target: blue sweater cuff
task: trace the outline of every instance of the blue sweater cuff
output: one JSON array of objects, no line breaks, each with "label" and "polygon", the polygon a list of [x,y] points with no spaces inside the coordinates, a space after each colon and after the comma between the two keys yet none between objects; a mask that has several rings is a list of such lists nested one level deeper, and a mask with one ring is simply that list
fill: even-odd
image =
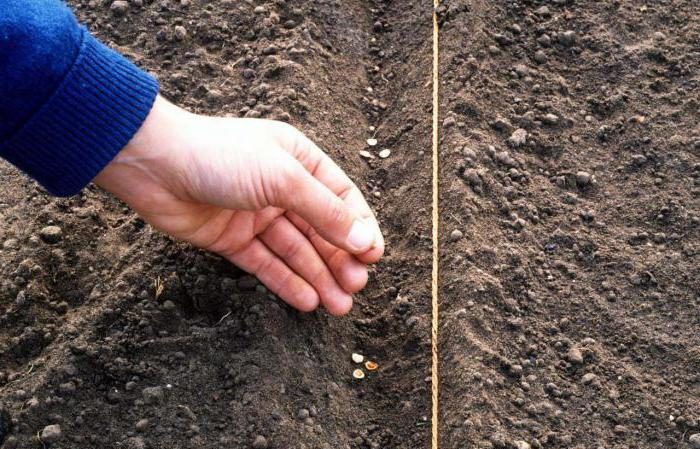
[{"label": "blue sweater cuff", "polygon": [[83,40],[75,62],[55,92],[27,122],[2,145],[2,155],[8,160],[35,179],[54,195],[65,196],[76,194],[92,180],[116,155],[131,139],[142,124],[152,107],[158,92],[158,83],[154,78],[91,36],[87,30],[83,30]]}]

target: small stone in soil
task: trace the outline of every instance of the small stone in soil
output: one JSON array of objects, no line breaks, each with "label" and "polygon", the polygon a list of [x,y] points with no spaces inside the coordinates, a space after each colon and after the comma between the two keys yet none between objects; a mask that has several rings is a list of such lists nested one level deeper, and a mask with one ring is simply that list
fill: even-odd
[{"label": "small stone in soil", "polygon": [[261,435],[257,435],[259,436],[256,436],[253,442],[252,447],[255,449],[264,449],[268,448],[268,443],[265,437]]},{"label": "small stone in soil", "polygon": [[129,2],[125,0],[115,0],[111,5],[110,7],[110,11],[116,16],[123,16],[128,11],[129,7]]},{"label": "small stone in soil", "polygon": [[570,47],[574,45],[576,40],[576,34],[573,30],[568,30],[558,35],[558,37],[559,43],[566,47]]},{"label": "small stone in soil", "polygon": [[547,56],[545,52],[541,50],[539,50],[535,53],[534,58],[534,60],[539,63],[541,64],[546,62],[547,60]]},{"label": "small stone in soil", "polygon": [[597,376],[593,373],[586,373],[582,378],[582,383],[586,385],[590,384],[594,381],[596,380]]},{"label": "small stone in soil", "polygon": [[147,419],[140,419],[135,425],[135,427],[138,432],[141,432],[146,431],[149,425],[149,420]]},{"label": "small stone in soil", "polygon": [[621,435],[627,432],[627,428],[625,426],[621,425],[616,425],[613,430],[615,434]]},{"label": "small stone in soil", "polygon": [[388,149],[384,149],[379,152],[379,157],[383,159],[384,159],[390,156],[391,152],[392,151]]},{"label": "small stone in soil", "polygon": [[642,154],[634,154],[631,159],[634,165],[640,166],[645,164],[647,161],[647,157]]},{"label": "small stone in soil", "polygon": [[557,124],[560,118],[556,115],[551,113],[547,113],[543,118],[543,122],[547,125],[553,126]]},{"label": "small stone in soil", "polygon": [[364,356],[360,354],[356,353],[352,353],[351,357],[354,363],[362,363],[364,360]]},{"label": "small stone in soil", "polygon": [[14,238],[6,239],[3,243],[3,248],[6,249],[18,249],[20,245],[18,240]]},{"label": "small stone in soil", "polygon": [[497,153],[494,158],[498,162],[508,167],[513,167],[517,165],[516,161],[513,159],[507,151],[504,151]]},{"label": "small stone in soil", "polygon": [[121,394],[118,389],[117,389],[113,387],[108,390],[108,391],[106,395],[107,402],[113,404],[114,404],[118,403],[121,399]]},{"label": "small stone in soil", "polygon": [[300,409],[297,414],[297,419],[302,420],[309,418],[310,414],[309,410],[307,409]]},{"label": "small stone in soil", "polygon": [[517,364],[513,364],[508,367],[509,370],[509,374],[514,377],[518,377],[522,375],[523,371],[523,367],[521,365]]},{"label": "small stone in soil", "polygon": [[145,404],[153,404],[160,403],[164,399],[164,395],[163,388],[159,386],[154,387],[147,387],[142,390],[142,394]]},{"label": "small stone in soil", "polygon": [[59,391],[65,395],[69,395],[75,392],[76,391],[76,387],[74,383],[72,382],[67,382],[59,385]]},{"label": "small stone in soil", "polygon": [[376,146],[378,142],[377,139],[373,138],[368,138],[367,141],[368,146],[372,147]]},{"label": "small stone in soil", "polygon": [[509,138],[508,141],[511,145],[515,147],[519,147],[525,144],[527,140],[527,131],[521,128],[514,131]]},{"label": "small stone in soil", "polygon": [[123,447],[126,449],[144,449],[147,447],[145,442],[144,441],[141,437],[130,437],[122,443]]},{"label": "small stone in soil", "polygon": [[575,347],[571,347],[568,352],[566,358],[570,363],[578,365],[583,364],[584,359],[582,354],[580,350],[579,349]]},{"label": "small stone in soil", "polygon": [[513,39],[509,36],[505,34],[497,33],[499,34],[494,35],[494,39],[498,42],[499,45],[504,46],[508,46],[513,44]]},{"label": "small stone in soil", "polygon": [[186,28],[180,25],[174,27],[174,36],[176,40],[180,41],[184,40],[187,36],[187,32]]},{"label": "small stone in soil", "polygon": [[455,242],[463,238],[463,232],[457,228],[450,233],[449,239],[451,242]]},{"label": "small stone in soil", "polygon": [[536,14],[543,17],[548,17],[552,14],[547,6],[542,6],[535,10],[535,12]]},{"label": "small stone in soil", "polygon": [[700,449],[700,433],[698,433],[690,435],[689,440],[688,440],[692,449]]},{"label": "small stone in soil", "polygon": [[40,437],[42,442],[50,444],[59,441],[62,437],[62,431],[60,425],[56,424],[46,426],[41,432]]},{"label": "small stone in soil", "polygon": [[60,241],[62,237],[62,229],[57,226],[46,226],[40,230],[40,236],[45,242],[50,243],[56,243]]},{"label": "small stone in soil", "polygon": [[589,172],[582,171],[580,171],[576,173],[576,182],[579,187],[585,187],[591,184],[592,182],[592,177]]}]

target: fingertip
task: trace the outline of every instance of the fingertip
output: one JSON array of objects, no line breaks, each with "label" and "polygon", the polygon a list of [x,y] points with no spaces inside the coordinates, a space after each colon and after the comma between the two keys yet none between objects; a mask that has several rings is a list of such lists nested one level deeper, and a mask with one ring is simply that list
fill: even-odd
[{"label": "fingertip", "polygon": [[318,293],[310,286],[305,286],[294,293],[293,298],[288,302],[295,308],[302,312],[306,313],[315,311],[318,307],[320,303],[320,299]]},{"label": "fingertip", "polygon": [[365,264],[372,264],[376,263],[380,260],[384,253],[385,248],[383,244],[380,246],[376,246],[365,252],[361,254],[356,255],[356,258],[361,262]]},{"label": "fingertip", "polygon": [[347,294],[343,294],[337,296],[331,300],[327,301],[324,306],[329,313],[334,316],[341,316],[345,315],[350,312],[352,308],[353,302],[351,295]]},{"label": "fingertip", "polygon": [[361,263],[353,257],[351,261],[343,268],[340,274],[340,282],[344,290],[350,293],[355,293],[363,289],[366,285],[368,281],[368,270],[365,264]]},{"label": "fingertip", "polygon": [[363,253],[357,256],[358,260],[366,264],[370,264],[377,263],[381,258],[384,254],[385,250],[385,241],[382,233],[377,224],[375,227],[375,243],[370,249]]}]

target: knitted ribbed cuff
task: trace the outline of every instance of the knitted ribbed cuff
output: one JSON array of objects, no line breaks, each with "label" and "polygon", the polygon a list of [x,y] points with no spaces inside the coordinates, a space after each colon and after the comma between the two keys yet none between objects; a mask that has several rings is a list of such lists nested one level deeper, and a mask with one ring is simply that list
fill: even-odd
[{"label": "knitted ribbed cuff", "polygon": [[88,184],[116,155],[130,140],[144,121],[152,107],[158,92],[157,81],[125,58],[101,43],[84,30],[82,43],[78,56],[65,78],[45,104],[7,141],[2,144],[2,156],[35,179],[54,195],[67,196],[75,194]]}]

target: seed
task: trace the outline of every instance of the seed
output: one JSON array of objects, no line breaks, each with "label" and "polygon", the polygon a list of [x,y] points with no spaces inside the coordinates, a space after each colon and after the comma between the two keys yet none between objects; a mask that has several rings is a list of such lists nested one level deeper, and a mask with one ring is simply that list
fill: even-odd
[{"label": "seed", "polygon": [[383,159],[384,159],[390,156],[391,152],[391,150],[389,149],[384,149],[379,152],[379,157]]},{"label": "seed", "polygon": [[353,353],[351,357],[354,363],[362,363],[364,360],[364,356],[362,355],[357,353]]},{"label": "seed", "polygon": [[357,369],[353,371],[353,377],[356,379],[363,379],[365,376],[364,372],[360,369]]},{"label": "seed", "polygon": [[365,368],[369,371],[373,371],[377,369],[378,368],[378,364],[372,361],[367,361],[365,364]]},{"label": "seed", "polygon": [[378,142],[377,139],[373,138],[369,138],[371,139],[367,139],[367,144],[371,147],[372,147],[376,146]]}]

